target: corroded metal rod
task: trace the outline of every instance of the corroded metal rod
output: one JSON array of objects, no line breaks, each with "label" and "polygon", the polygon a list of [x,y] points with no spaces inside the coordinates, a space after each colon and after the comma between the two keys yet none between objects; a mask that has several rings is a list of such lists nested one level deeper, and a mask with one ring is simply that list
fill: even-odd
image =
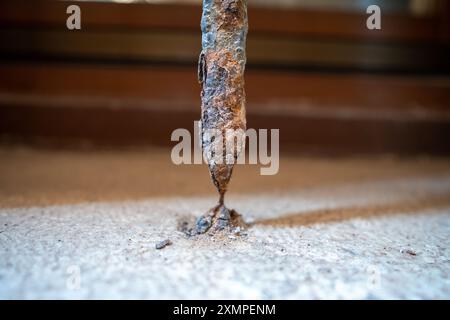
[{"label": "corroded metal rod", "polygon": [[[202,36],[202,49],[199,59],[198,77],[202,86],[201,97],[202,104],[201,109],[201,137],[203,152],[207,162],[212,180],[220,194],[219,203],[214,212],[225,212],[225,216],[230,215],[229,210],[224,207],[224,196],[233,171],[234,163],[245,146],[245,135],[227,136],[228,129],[246,131],[244,77],[246,59],[245,48],[248,27],[247,18],[247,0],[204,0],[201,24]],[[210,132],[221,132],[220,140]],[[236,147],[230,149],[226,147],[231,144]],[[236,143],[234,139],[241,140]]]}]

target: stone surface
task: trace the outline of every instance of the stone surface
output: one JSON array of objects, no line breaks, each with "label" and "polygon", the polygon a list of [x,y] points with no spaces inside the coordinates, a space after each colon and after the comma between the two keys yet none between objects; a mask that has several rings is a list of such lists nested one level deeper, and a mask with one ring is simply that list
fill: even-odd
[{"label": "stone surface", "polygon": [[[334,159],[282,158],[279,176],[262,178],[246,166],[238,169],[231,193],[227,201],[227,207],[237,209],[252,227],[226,237],[211,237],[207,235],[189,237],[177,230],[180,220],[193,220],[213,206],[217,199],[205,167],[170,167],[158,151],[147,153],[75,153],[23,150],[0,151],[0,299],[138,298],[225,299],[298,299],[360,299],[450,299],[450,172],[447,159]],[[155,244],[169,238],[173,244],[161,250],[155,250]],[[194,183],[197,189],[182,182],[191,177],[197,177]],[[197,176],[199,172],[206,174],[200,180]],[[148,173],[148,167],[159,168]]]},{"label": "stone surface", "polygon": [[[403,299],[450,298],[450,219],[448,202],[434,207],[414,198],[414,190],[420,190],[433,199],[443,199],[450,191],[450,178],[439,177],[429,180],[397,181],[359,186],[342,190],[317,190],[304,195],[289,192],[280,196],[266,195],[233,197],[229,203],[238,208],[254,225],[241,235],[224,239],[205,236],[191,239],[176,230],[177,220],[193,214],[192,208],[201,211],[206,210],[215,198],[178,198],[131,202],[103,203],[3,209],[0,213],[0,299],[41,298],[136,298],[227,299],[344,298],[399,298]],[[295,224],[295,219],[286,225],[276,224],[287,216],[322,215],[320,223]],[[333,222],[333,216],[346,208],[353,208],[355,214]],[[155,250],[154,243],[169,237],[174,243],[163,250]],[[376,212],[376,207],[383,205],[396,211]],[[373,215],[365,216],[367,206],[375,208]],[[359,206],[363,215],[357,215]],[[322,216],[329,216],[330,222]]]}]

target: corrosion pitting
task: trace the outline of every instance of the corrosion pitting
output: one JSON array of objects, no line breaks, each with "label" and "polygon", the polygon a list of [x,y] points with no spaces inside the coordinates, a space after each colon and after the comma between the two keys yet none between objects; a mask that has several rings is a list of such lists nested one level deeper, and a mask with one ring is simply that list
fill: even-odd
[{"label": "corrosion pitting", "polygon": [[[225,207],[224,198],[232,174],[234,163],[245,148],[245,135],[239,136],[240,142],[229,141],[226,133],[228,129],[246,131],[244,78],[245,62],[246,64],[245,46],[248,27],[247,18],[247,5],[246,0],[204,0],[201,24],[202,36],[202,51],[199,58],[198,78],[202,87],[201,96],[201,141],[203,152],[208,164],[211,178],[219,193],[219,203],[206,214],[198,219],[196,226],[197,233],[204,233],[210,230],[222,230],[228,227],[242,226],[242,220],[236,212]],[[212,129],[222,133],[222,141],[215,139],[208,134]],[[231,151],[227,151],[227,143],[233,143],[236,147]],[[217,162],[217,150],[221,150],[222,160]]]}]

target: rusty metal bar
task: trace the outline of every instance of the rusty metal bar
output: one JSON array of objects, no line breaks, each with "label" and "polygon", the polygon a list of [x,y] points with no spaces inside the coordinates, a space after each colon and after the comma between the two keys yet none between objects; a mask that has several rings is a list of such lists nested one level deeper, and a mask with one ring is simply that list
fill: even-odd
[{"label": "rusty metal bar", "polygon": [[[220,194],[219,205],[212,212],[212,222],[208,221],[209,225],[214,224],[216,216],[225,221],[226,225],[234,211],[230,211],[224,207],[224,196],[233,171],[234,164],[240,153],[245,147],[245,134],[228,136],[229,129],[240,132],[245,132],[246,127],[245,108],[244,74],[246,59],[245,46],[248,27],[247,16],[247,0],[204,0],[201,24],[202,34],[202,51],[199,58],[198,78],[202,86],[201,97],[201,136],[203,152],[207,161],[212,180]],[[218,132],[222,135],[220,140],[210,132]],[[234,146],[230,152],[230,145]],[[235,139],[241,140],[236,142]]]}]

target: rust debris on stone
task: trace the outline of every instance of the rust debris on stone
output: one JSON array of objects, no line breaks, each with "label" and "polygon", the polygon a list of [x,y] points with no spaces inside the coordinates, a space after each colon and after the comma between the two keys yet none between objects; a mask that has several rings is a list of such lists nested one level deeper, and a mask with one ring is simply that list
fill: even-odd
[{"label": "rust debris on stone", "polygon": [[173,242],[169,239],[165,239],[165,240],[160,241],[155,244],[155,249],[159,250],[165,248],[167,246],[171,245],[172,243]]},{"label": "rust debris on stone", "polygon": [[[246,59],[245,48],[248,27],[247,18],[247,0],[204,0],[201,24],[202,36],[202,49],[199,59],[198,78],[202,87],[201,96],[201,142],[203,153],[209,168],[211,178],[219,193],[219,203],[206,214],[197,220],[196,229],[197,233],[204,233],[210,230],[222,230],[228,227],[242,226],[243,222],[238,213],[225,207],[224,199],[234,166],[239,154],[245,150],[245,134],[228,136],[228,132],[246,132],[244,77]],[[226,148],[232,144],[234,148]],[[219,133],[220,135],[210,133],[212,132]]]}]

